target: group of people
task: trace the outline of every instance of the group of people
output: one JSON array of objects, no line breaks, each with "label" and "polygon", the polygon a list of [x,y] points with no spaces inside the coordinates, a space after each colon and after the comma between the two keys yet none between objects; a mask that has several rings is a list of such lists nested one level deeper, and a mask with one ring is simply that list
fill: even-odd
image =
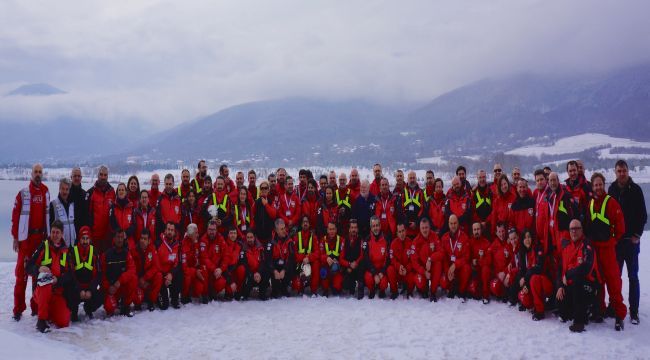
[{"label": "group of people", "polygon": [[533,320],[544,320],[546,312],[555,310],[562,322],[572,320],[570,331],[582,332],[589,321],[602,322],[605,317],[614,317],[616,330],[623,330],[628,307],[623,303],[621,270],[627,264],[631,323],[639,324],[638,252],[647,215],[642,190],[629,176],[627,163],[621,159],[615,164],[616,180],[605,190],[605,176],[596,172],[587,181],[581,161],[567,162],[568,178],[562,183],[557,173],[548,168],[534,171],[534,191],[516,167],[510,177],[495,163],[492,183],[488,183],[486,171],[479,169],[475,186],[468,181],[466,167],[459,166],[446,193],[444,182],[429,169],[421,187],[415,172],[396,171],[392,190],[380,164],[373,165],[373,181],[361,180],[355,168],[348,174],[331,172],[316,179],[308,169],[299,170],[297,182],[282,167],[258,183],[255,171],[237,173],[233,182],[226,165],[221,165],[214,180],[208,173],[207,163],[199,161],[194,177],[185,169],[177,186],[173,174],[165,175],[161,192],[159,175],[152,175],[149,189],[142,189],[136,175],[114,187],[108,181],[108,167],[100,166],[95,184],[87,191],[82,188],[82,173],[78,167],[59,183],[59,193],[53,200],[43,181],[43,166],[34,164],[30,184],[17,194],[12,219],[12,234],[17,255],[13,318],[18,322],[26,308],[25,292],[30,276],[34,291],[29,303],[39,331],[48,332],[50,323],[62,328],[78,320],[80,304],[89,319],[102,305],[108,317],[116,313],[131,317],[134,310],[177,308],[194,300],[200,302],[276,298],[301,294],[391,298],[421,296],[435,303],[441,297],[508,302],[522,311],[531,311]]}]

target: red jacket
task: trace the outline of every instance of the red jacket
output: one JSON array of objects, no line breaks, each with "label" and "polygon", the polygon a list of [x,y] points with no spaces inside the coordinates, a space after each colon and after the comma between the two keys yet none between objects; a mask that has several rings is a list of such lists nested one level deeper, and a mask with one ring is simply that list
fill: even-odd
[{"label": "red jacket", "polygon": [[161,271],[164,276],[172,271],[179,266],[180,256],[180,242],[175,239],[172,241],[168,241],[163,233],[161,236],[161,243],[158,249],[159,263]]},{"label": "red jacket", "polygon": [[160,273],[159,257],[154,245],[151,242],[148,247],[144,251],[138,246],[137,250],[131,252],[133,258],[137,276],[148,282],[152,281],[156,275]]},{"label": "red jacket", "polygon": [[[221,235],[217,233],[217,235],[214,239],[210,239],[206,233],[201,238],[199,242],[200,252],[199,257],[202,268],[210,273],[212,273],[218,268],[222,267],[226,249],[224,243],[225,241]],[[223,266],[222,272],[227,270],[227,266]]]},{"label": "red jacket", "polygon": [[189,272],[201,269],[200,256],[200,248],[201,246],[199,241],[193,242],[189,237],[185,237],[182,242],[181,249],[181,264],[183,271],[186,276]]},{"label": "red jacket", "polygon": [[380,220],[382,233],[394,236],[396,232],[397,221],[399,213],[398,198],[390,194],[381,194],[377,197],[375,209],[375,214]]},{"label": "red jacket", "polygon": [[317,225],[318,219],[318,213],[320,206],[317,196],[315,195],[306,195],[305,199],[301,202],[301,214],[305,215],[309,218],[310,226],[310,230],[315,230]]},{"label": "red jacket", "polygon": [[228,239],[224,239],[221,243],[223,248],[222,253],[223,253],[220,266],[223,272],[232,271],[239,262],[243,253],[243,247],[239,241],[232,241]]},{"label": "red jacket", "polygon": [[[40,186],[36,186],[31,180],[29,185],[30,199],[30,214],[28,226],[30,230],[41,229],[41,233],[47,237],[47,220],[48,205],[47,200],[49,191],[46,185],[42,183]],[[18,238],[19,221],[22,210],[22,197],[19,191],[15,199],[12,215],[12,224],[11,233],[14,238]]]},{"label": "red jacket", "polygon": [[[34,271],[32,275],[37,276],[40,266],[47,266],[50,270],[53,276],[57,277],[57,285],[63,285],[63,281],[59,282],[64,275],[69,271],[69,265],[71,258],[71,256],[74,257],[73,253],[69,251],[68,247],[62,239],[58,247],[54,245],[52,241],[49,240],[41,242],[35,253],[31,257],[30,262]],[[47,243],[49,250],[49,255],[51,260],[50,264],[42,265],[42,263],[45,258],[46,251],[45,247]],[[65,262],[61,265],[61,259],[65,256],[66,258]]]},{"label": "red jacket", "polygon": [[106,239],[109,232],[109,215],[111,206],[116,197],[113,187],[109,184],[103,189],[96,185],[89,189],[87,194],[89,210],[89,215],[92,232],[92,240],[99,241]]},{"label": "red jacket", "polygon": [[471,197],[463,188],[458,194],[451,188],[447,193],[447,202],[445,205],[445,217],[447,221],[451,214],[455,214],[458,218],[462,231],[468,232],[470,227],[472,206],[471,203]]},{"label": "red jacket", "polygon": [[471,252],[469,239],[462,230],[459,229],[453,236],[450,232],[444,234],[441,241],[445,254],[444,261],[446,269],[453,263],[456,264],[456,268],[466,265],[470,265],[470,258]]},{"label": "red jacket", "polygon": [[246,269],[248,274],[253,274],[257,272],[262,273],[264,272],[264,250],[261,246],[257,245],[251,246],[245,246],[243,250],[243,254],[239,254],[244,256],[241,259]]},{"label": "red jacket", "polygon": [[149,192],[149,206],[155,209],[156,207],[157,209],[158,200],[160,196],[160,192],[158,188],[151,188]]},{"label": "red jacket", "polygon": [[535,200],[531,197],[527,196],[523,198],[517,197],[510,209],[508,219],[508,223],[516,228],[521,237],[523,229],[529,229],[534,235],[535,231]]},{"label": "red jacket", "polygon": [[212,195],[206,198],[204,203],[202,206],[206,220],[212,217],[207,211],[209,206],[214,205],[217,207],[217,218],[222,221],[222,225],[218,227],[218,232],[223,234],[227,231],[227,227],[231,224],[233,220],[232,215],[232,204],[228,195],[227,191],[213,191]]},{"label": "red jacket", "polygon": [[339,261],[342,267],[348,268],[353,261],[358,265],[360,265],[363,258],[362,244],[363,240],[357,236],[358,237],[353,237],[350,235],[346,240],[345,245],[343,246],[341,255]]},{"label": "red jacket", "polygon": [[425,275],[427,259],[431,259],[434,262],[442,262],[444,257],[444,250],[441,242],[438,236],[432,231],[427,239],[422,244],[418,253],[418,256],[413,257],[411,263],[412,270],[421,275]]},{"label": "red jacket", "polygon": [[272,246],[272,259],[275,269],[284,270],[288,270],[289,266],[293,266],[295,263],[295,259],[294,246],[292,240],[289,238],[282,240],[278,239]]},{"label": "red jacket", "polygon": [[[119,276],[117,278],[121,285],[128,282],[132,279],[137,278],[136,274],[135,265],[130,250],[129,252],[126,246],[121,249],[111,248],[102,254],[102,270],[103,278],[102,287],[106,292],[115,282],[111,280],[111,272],[114,271],[119,272]],[[112,265],[116,267],[112,267],[110,263],[116,264],[108,258],[112,254],[118,254],[124,253],[125,258],[125,262],[121,269],[116,268],[120,265]]]},{"label": "red jacket", "polygon": [[376,179],[374,179],[371,183],[369,188],[369,192],[377,197],[380,193],[380,180]]},{"label": "red jacket", "polygon": [[[615,246],[625,233],[625,222],[623,213],[619,204],[616,199],[606,194],[602,196],[595,197],[590,201],[586,224],[586,233],[592,241],[592,244],[597,248],[608,246]],[[605,199],[607,199],[605,210],[605,217],[609,222],[609,226],[599,219],[603,204]],[[593,214],[590,212],[593,206]]]},{"label": "red jacket", "polygon": [[412,266],[411,263],[411,258],[417,256],[416,247],[414,243],[410,238],[406,237],[403,241],[397,237],[390,243],[390,264],[397,270],[399,270],[401,264],[403,266],[410,272]]},{"label": "red jacket", "polygon": [[134,238],[136,242],[140,239],[142,231],[145,227],[149,230],[150,234],[149,239],[152,244],[156,243],[157,239],[156,234],[156,213],[155,208],[149,207],[148,206],[147,210],[142,210],[142,208],[136,208],[133,213],[135,220],[135,231]]},{"label": "red jacket", "polygon": [[181,221],[182,225],[181,229],[186,231],[188,224],[192,223],[196,224],[200,235],[202,235],[205,231],[205,219],[201,215],[201,203],[195,203],[193,207],[190,207],[190,202],[186,201],[182,203],[181,208],[182,219]]},{"label": "red jacket", "polygon": [[[485,237],[481,236],[479,239],[472,237],[470,240],[471,255],[472,267],[474,268],[476,267],[491,266],[492,260],[490,254],[490,243]],[[476,265],[474,265],[474,260],[476,260]]]},{"label": "red jacket", "polygon": [[339,227],[338,206],[334,200],[329,205],[324,202],[321,203],[319,208],[318,225],[316,231],[319,236],[323,236],[326,232],[328,222],[334,222],[337,226],[337,230],[340,230]]},{"label": "red jacket", "polygon": [[563,287],[562,277],[566,276],[568,286],[575,282],[582,282],[583,280],[594,281],[599,278],[596,255],[590,241],[584,237],[574,243],[569,240],[564,240],[565,247],[561,250],[561,263],[559,275],[557,281],[558,286]]},{"label": "red jacket", "polygon": [[[317,236],[313,232],[309,231],[306,232],[301,230],[294,236],[293,243],[292,241],[295,250],[296,262],[297,264],[301,264],[303,262],[305,257],[308,257],[311,264],[318,264],[320,260],[320,245]],[[302,244],[302,253],[300,250]]]},{"label": "red jacket", "polygon": [[492,236],[495,233],[497,224],[499,222],[503,222],[508,223],[509,219],[510,210],[512,206],[516,199],[516,194],[510,191],[504,194],[497,193],[493,201],[493,205],[491,217],[491,232]]},{"label": "red jacket", "polygon": [[372,274],[380,274],[378,273],[386,274],[386,270],[389,264],[389,252],[388,243],[381,233],[378,237],[371,233],[369,240],[364,245],[365,255],[368,267],[367,270]]},{"label": "red jacket", "polygon": [[237,202],[233,207],[233,224],[236,228],[238,233],[238,238],[245,238],[246,232],[252,228],[252,221],[254,218],[254,214],[253,212],[254,208],[249,202],[244,207]]},{"label": "red jacket", "polygon": [[445,224],[445,204],[447,200],[445,195],[442,193],[439,194],[435,193],[430,197],[428,204],[428,214],[432,224],[433,231],[439,232],[444,228]]},{"label": "red jacket", "polygon": [[173,191],[170,195],[164,192],[160,195],[157,207],[157,223],[160,233],[166,225],[166,223],[170,221],[177,225],[177,229],[180,229],[182,217],[181,208],[181,198]]},{"label": "red jacket", "polygon": [[565,190],[569,193],[581,214],[587,214],[589,210],[588,209],[589,203],[593,195],[591,188],[587,183],[585,178],[578,176],[575,182],[568,178],[565,181]]},{"label": "red jacket", "polygon": [[279,217],[283,219],[288,229],[299,224],[301,213],[301,204],[299,199],[295,192],[292,192],[290,195],[286,193],[279,195],[280,206],[279,213]]},{"label": "red jacket", "polygon": [[[331,239],[326,235],[322,237],[322,238],[319,244],[320,262],[323,266],[327,266],[327,258],[330,257],[333,259],[340,259],[344,249],[345,239],[341,236],[337,236]],[[338,246],[336,245],[338,241]]]},{"label": "red jacket", "polygon": [[488,250],[492,261],[494,274],[497,274],[501,272],[507,272],[508,265],[512,263],[514,255],[513,251],[509,248],[510,246],[505,240],[501,241],[497,236],[492,242]]},{"label": "red jacket", "polygon": [[135,219],[133,215],[133,208],[131,202],[126,198],[122,199],[118,199],[111,205],[109,215],[110,224],[113,231],[124,230],[126,233],[129,245],[133,245],[134,239],[133,235],[134,235],[136,226]]}]

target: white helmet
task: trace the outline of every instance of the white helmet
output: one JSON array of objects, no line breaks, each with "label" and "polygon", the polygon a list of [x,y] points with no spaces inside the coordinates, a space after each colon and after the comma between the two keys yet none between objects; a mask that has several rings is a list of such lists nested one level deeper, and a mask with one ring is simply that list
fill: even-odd
[{"label": "white helmet", "polygon": [[309,264],[303,264],[301,268],[302,272],[301,276],[307,278],[311,276],[311,265]]},{"label": "white helmet", "polygon": [[208,212],[212,217],[216,217],[218,214],[218,210],[216,206],[214,205],[210,205],[207,210]]}]

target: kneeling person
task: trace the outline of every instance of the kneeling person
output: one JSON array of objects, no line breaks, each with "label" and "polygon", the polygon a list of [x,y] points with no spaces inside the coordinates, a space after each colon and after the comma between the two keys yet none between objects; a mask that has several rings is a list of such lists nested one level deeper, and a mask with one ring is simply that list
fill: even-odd
[{"label": "kneeling person", "polygon": [[71,320],[74,322],[78,321],[78,309],[80,302],[84,303],[83,307],[86,314],[89,319],[93,319],[93,313],[102,305],[103,299],[100,287],[102,277],[99,268],[99,257],[91,243],[91,230],[88,226],[84,226],[79,230],[78,243],[72,249],[71,265],[72,273],[72,285],[66,295],[71,314]]}]

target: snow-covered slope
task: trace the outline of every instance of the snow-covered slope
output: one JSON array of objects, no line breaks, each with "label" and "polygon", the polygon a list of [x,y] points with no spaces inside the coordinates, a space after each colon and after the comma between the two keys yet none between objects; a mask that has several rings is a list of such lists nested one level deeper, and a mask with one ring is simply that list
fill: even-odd
[{"label": "snow-covered slope", "polygon": [[[195,304],[176,310],[137,313],[133,319],[118,317],[106,320],[98,319],[82,322],[46,335],[38,334],[34,328],[36,320],[27,315],[19,324],[10,319],[12,306],[13,264],[0,262],[0,359],[41,358],[45,353],[50,358],[120,358],[183,359],[206,358],[234,359],[267,358],[298,359],[351,358],[355,359],[398,358],[409,359],[442,358],[466,359],[472,358],[509,359],[519,358],[556,359],[647,359],[650,353],[650,308],[647,304],[650,290],[650,252],[641,252],[641,325],[635,326],[626,321],[626,330],[620,334],[614,331],[612,318],[602,324],[589,324],[586,334],[569,333],[568,326],[551,315],[541,322],[532,322],[530,313],[522,313],[501,303],[481,304],[473,300],[463,305],[458,299],[441,299],[437,304],[419,299],[377,300],[357,300],[345,298],[296,298],[259,302]],[[624,297],[627,297],[627,280],[624,274]],[[650,241],[650,236],[645,235],[642,242]]]},{"label": "snow-covered slope", "polygon": [[[517,148],[506,152],[507,155],[530,156],[540,157],[544,155],[555,156],[553,155],[572,154],[579,153],[586,150],[600,148],[637,148],[650,149],[650,142],[643,142],[596,133],[588,133],[579,135],[562,138],[556,141],[551,145],[530,145]],[[611,155],[610,151],[604,152],[599,153],[602,158],[610,158],[606,155]],[[617,154],[618,158],[622,156],[628,158],[637,154]]]}]

